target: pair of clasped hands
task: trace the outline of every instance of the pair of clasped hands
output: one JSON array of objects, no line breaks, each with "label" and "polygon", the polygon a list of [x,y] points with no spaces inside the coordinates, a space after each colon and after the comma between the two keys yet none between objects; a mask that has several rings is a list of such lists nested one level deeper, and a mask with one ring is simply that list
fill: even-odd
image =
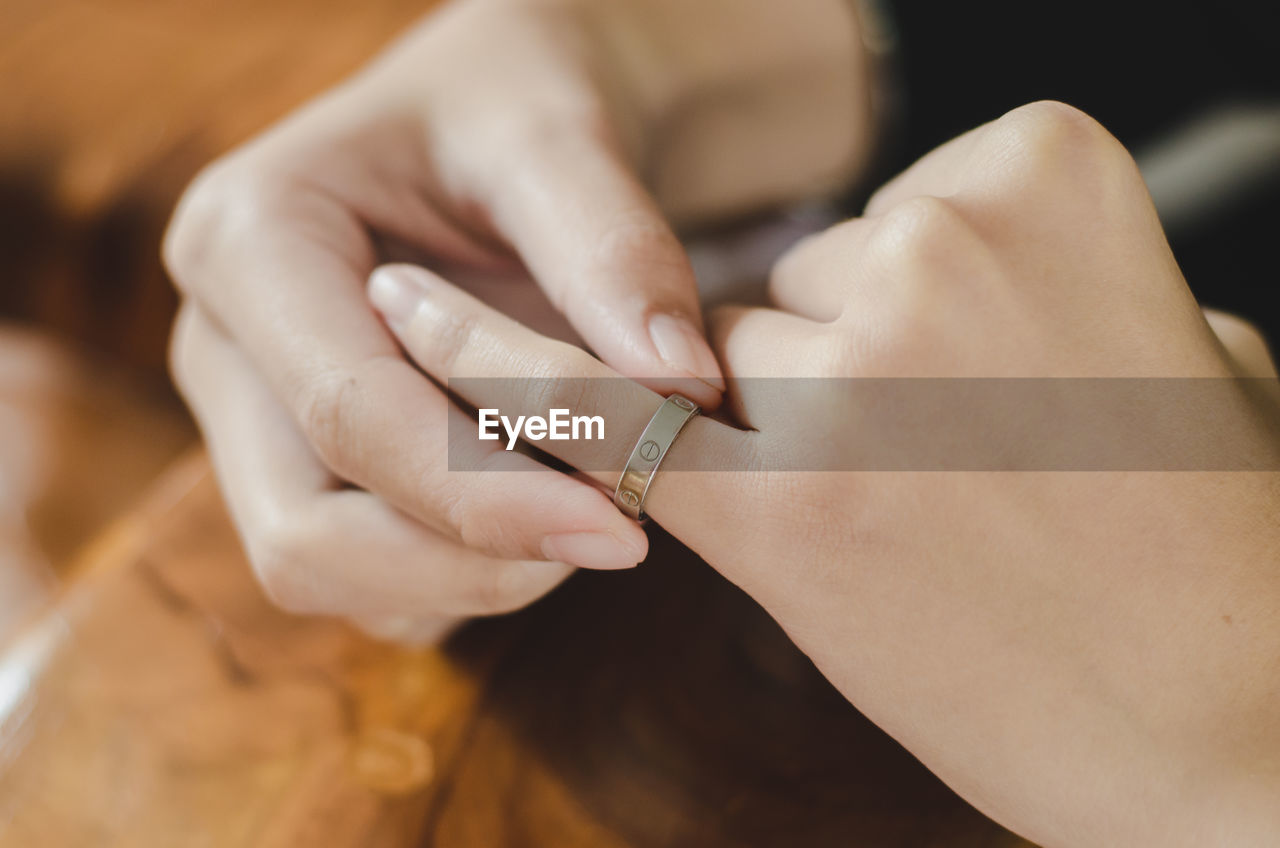
[{"label": "pair of clasped hands", "polygon": [[[1043,845],[1280,845],[1280,489],[1275,472],[750,472],[775,451],[832,434],[821,395],[805,410],[758,401],[740,377],[1274,377],[1263,340],[1243,321],[1201,311],[1176,266],[1136,166],[1122,146],[1091,118],[1061,103],[1030,103],[943,144],[876,192],[862,215],[798,243],[772,270],[768,305],[729,305],[701,314],[691,267],[672,226],[800,199],[855,177],[873,142],[872,65],[849,5],[831,0],[460,1],[431,16],[362,72],[208,169],[183,199],[166,242],[166,259],[185,298],[173,345],[174,372],[201,425],[237,528],[267,593],[290,610],[341,615],[388,639],[428,639],[464,617],[516,609],[546,593],[576,568],[623,569],[644,560],[646,534],[610,503],[614,473],[528,472],[535,458],[493,446],[471,459],[488,473],[449,473],[448,427],[475,424],[442,388],[454,376],[539,378],[632,377],[558,401],[635,435],[674,388],[741,425],[696,417],[672,447],[735,471],[658,474],[645,507],[656,520],[764,606],[842,693],[983,812]],[[512,379],[501,397],[461,397],[469,405],[545,414],[549,396],[521,397]],[[1277,409],[1256,398],[1239,415],[1274,424]],[[573,442],[539,445],[573,463]]]}]

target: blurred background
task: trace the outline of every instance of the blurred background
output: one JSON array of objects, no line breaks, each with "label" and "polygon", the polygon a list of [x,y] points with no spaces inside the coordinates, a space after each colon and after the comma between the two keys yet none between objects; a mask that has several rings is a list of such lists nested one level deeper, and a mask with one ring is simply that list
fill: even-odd
[{"label": "blurred background", "polygon": [[165,347],[176,300],[159,261],[159,242],[167,217],[185,185],[201,166],[351,71],[431,4],[417,0],[373,0],[356,4],[326,0],[3,0],[0,4],[0,374],[0,562],[0,632],[6,631],[66,571],[76,550],[130,505],[163,468],[195,441],[195,433],[166,379]]},{"label": "blurred background", "polygon": [[[159,262],[159,239],[182,188],[200,167],[352,71],[431,4],[414,0],[0,0],[0,637],[12,632],[93,554],[92,542],[133,507],[164,470],[196,445],[196,434],[165,376],[165,344],[176,301]],[[1276,4],[1237,2],[1208,4],[1022,3],[958,4],[907,2],[885,4],[895,45],[895,113],[875,176],[848,199],[851,213],[869,188],[936,144],[1017,105],[1044,97],[1064,100],[1094,115],[1136,153],[1185,274],[1202,302],[1244,315],[1278,338],[1276,243],[1280,229],[1280,26]]]}]

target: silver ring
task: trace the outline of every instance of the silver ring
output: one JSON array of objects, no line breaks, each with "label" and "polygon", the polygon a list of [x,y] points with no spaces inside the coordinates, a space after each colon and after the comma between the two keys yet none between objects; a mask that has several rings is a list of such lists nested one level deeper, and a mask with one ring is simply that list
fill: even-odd
[{"label": "silver ring", "polygon": [[625,514],[640,522],[647,517],[643,509],[645,498],[658,468],[675,439],[687,422],[701,411],[693,401],[674,393],[657,410],[640,436],[615,489],[614,504]]}]

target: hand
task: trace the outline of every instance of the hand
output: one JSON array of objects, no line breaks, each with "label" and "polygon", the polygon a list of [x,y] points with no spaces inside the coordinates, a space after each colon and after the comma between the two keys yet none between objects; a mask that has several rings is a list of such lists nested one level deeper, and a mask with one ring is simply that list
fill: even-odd
[{"label": "hand", "polygon": [[[430,17],[366,70],[213,166],[195,182],[177,211],[166,241],[166,260],[187,302],[174,339],[174,371],[212,447],[213,461],[250,558],[271,595],[293,610],[344,614],[379,632],[434,633],[442,616],[506,610],[534,599],[567,573],[557,562],[592,568],[627,567],[643,558],[647,541],[593,486],[564,475],[447,476],[444,429],[460,412],[407,362],[363,298],[362,283],[378,261],[405,252],[435,266],[512,274],[524,265],[585,341],[612,366],[662,391],[679,382],[708,406],[718,404],[723,375],[704,339],[694,278],[663,212],[691,221],[830,188],[851,173],[867,148],[866,93],[852,72],[861,58],[844,0],[805,0],[783,9],[763,0],[635,0],[627,2],[468,0]],[[516,469],[529,461],[497,451],[494,467]],[[505,310],[519,291],[511,286],[499,298]],[[649,174],[656,199],[638,177]]]},{"label": "hand", "polygon": [[[770,285],[776,308],[724,308],[711,316],[713,343],[732,380],[727,404],[751,431],[696,417],[675,442],[666,463],[724,471],[659,474],[645,509],[769,610],[840,691],[971,802],[1005,825],[1044,845],[1271,845],[1280,833],[1280,718],[1275,709],[1280,675],[1280,493],[1276,472],[1030,471],[766,472],[797,446],[857,434],[858,426],[832,427],[850,412],[847,397],[833,391],[794,394],[785,405],[749,377],[1210,377],[1231,387],[1248,372],[1274,378],[1276,367],[1247,325],[1218,315],[1216,336],[1178,272],[1136,167],[1121,146],[1089,117],[1058,103],[1025,106],[932,152],[876,195],[863,216],[801,243],[777,267]],[[385,270],[404,293],[388,318],[417,362],[434,377],[500,376],[518,379],[469,384],[470,402],[515,414],[536,412],[521,376],[604,377],[613,372],[579,352],[534,336],[423,271]],[[563,381],[575,414],[601,414],[620,436],[612,443],[542,442],[573,465],[601,468],[601,448],[617,468],[660,399],[635,383]],[[1280,403],[1272,381],[1256,393],[1231,390],[1222,420],[1275,467]],[[1115,421],[1118,437],[1156,426],[1138,409]]]}]

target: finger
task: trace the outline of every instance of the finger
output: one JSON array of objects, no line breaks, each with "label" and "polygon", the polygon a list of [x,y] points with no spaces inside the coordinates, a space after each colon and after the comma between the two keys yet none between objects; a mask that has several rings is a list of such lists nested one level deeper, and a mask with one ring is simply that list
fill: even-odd
[{"label": "finger", "polygon": [[712,311],[709,321],[712,343],[725,362],[735,380],[758,378],[805,378],[821,376],[830,364],[823,358],[804,353],[831,347],[823,325],[785,311],[761,307],[723,305]]},{"label": "finger", "polygon": [[[444,382],[474,406],[498,409],[503,415],[547,415],[551,408],[564,407],[576,415],[600,416],[604,421],[602,438],[591,440],[538,441],[538,447],[585,472],[611,490],[637,439],[663,398],[618,373],[580,349],[540,336],[423,269],[410,266],[385,266],[372,276],[369,295],[411,356],[427,373]],[[703,475],[679,473],[682,468],[737,470],[748,465],[751,455],[750,435],[700,416],[689,422],[668,452],[645,509],[673,531],[701,521],[719,509],[728,509],[729,500],[708,505]]]},{"label": "finger", "polygon": [[308,443],[328,468],[472,548],[501,558],[562,560],[587,568],[627,568],[643,558],[648,541],[601,493],[585,483],[546,469],[530,458],[484,443],[475,445],[472,461],[494,472],[486,475],[450,474],[444,448],[450,424],[467,420],[441,389],[422,377],[405,359],[362,295],[363,275],[374,259],[363,227],[344,206],[301,185],[271,190],[238,218],[214,217],[209,245],[179,261],[177,271],[235,334],[292,414]]},{"label": "finger", "polygon": [[664,394],[680,389],[708,409],[718,403],[724,384],[722,372],[704,337],[696,280],[685,252],[656,205],[619,154],[598,139],[585,136],[539,142],[511,159],[509,168],[492,168],[491,202],[498,228],[510,239],[544,290],[595,352],[617,370]]},{"label": "finger", "polygon": [[813,321],[828,323],[836,320],[843,314],[848,302],[847,292],[854,277],[866,263],[864,254],[869,233],[875,224],[859,217],[835,225],[822,232],[808,236],[791,247],[777,262],[771,272],[768,291],[771,302],[780,308]]},{"label": "finger", "polygon": [[463,617],[507,611],[527,604],[557,585],[573,569],[559,562],[526,562],[491,559],[464,548],[404,515],[370,494],[346,488],[323,467],[247,359],[195,310],[184,307],[175,336],[175,373],[203,432],[229,509],[260,581],[275,601],[293,611],[342,615],[355,620],[365,630],[413,643],[445,630]]},{"label": "finger", "polygon": [[949,196],[958,190],[964,177],[964,165],[970,158],[981,135],[991,124],[985,124],[949,140],[926,154],[875,192],[865,206],[864,215],[870,217],[882,215],[889,209],[907,199],[920,195]]},{"label": "finger", "polygon": [[1204,309],[1205,318],[1242,373],[1247,377],[1264,378],[1277,376],[1276,363],[1261,332],[1253,325],[1240,317],[1212,309]]},{"label": "finger", "polygon": [[464,546],[412,520],[369,493],[342,488],[296,504],[288,517],[268,526],[255,525],[246,537],[252,552],[256,541],[259,551],[258,566],[268,584],[275,585],[305,611],[338,614],[362,621],[408,619],[420,625],[504,613],[526,606],[556,586],[575,569],[557,561],[494,559]]},{"label": "finger", "polygon": [[729,375],[729,389],[726,394],[725,409],[736,421],[757,430],[785,415],[806,388],[805,383],[820,391],[824,388],[810,379],[824,376],[823,370],[829,363],[831,345],[825,325],[791,313],[767,308],[724,305],[714,309],[708,317],[709,337]]}]

